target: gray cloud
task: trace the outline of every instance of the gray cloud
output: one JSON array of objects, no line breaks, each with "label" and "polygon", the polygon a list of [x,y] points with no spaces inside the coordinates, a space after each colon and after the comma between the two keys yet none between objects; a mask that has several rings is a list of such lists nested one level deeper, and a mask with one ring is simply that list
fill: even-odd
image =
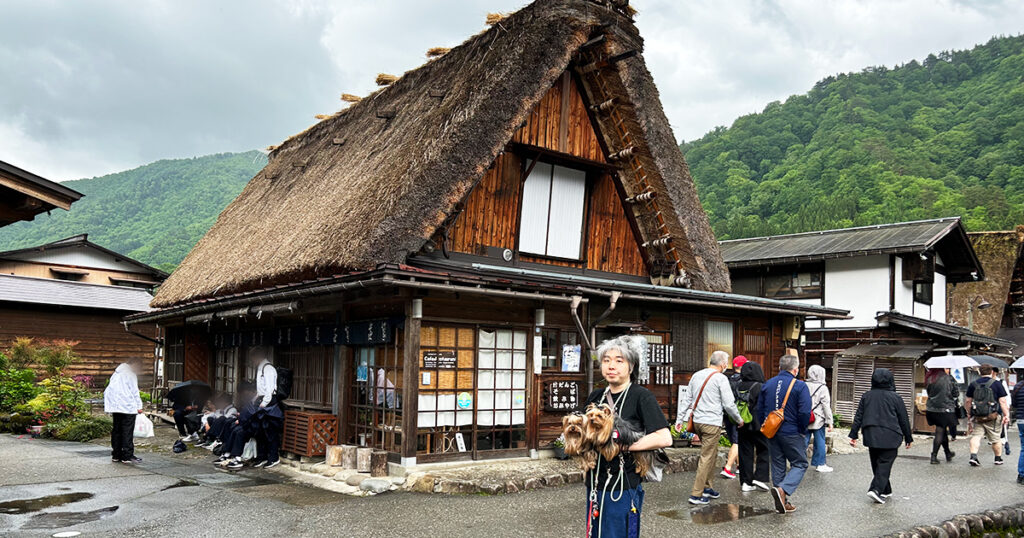
[{"label": "gray cloud", "polygon": [[[427,47],[455,45],[482,29],[486,12],[515,10],[526,2],[521,0],[349,1],[308,0],[292,2],[248,1],[153,0],[145,3],[91,0],[69,2],[0,0],[0,158],[58,180],[105,174],[159,159],[259,148],[278,142],[314,123],[313,115],[338,110],[340,92],[368,94],[377,72],[401,73],[422,64]],[[834,0],[719,1],[634,0],[647,48],[646,55],[677,137],[688,140],[791,94],[804,92],[821,77],[870,65],[901,63],[939,50],[969,47],[994,35],[1020,33],[1024,4],[1009,0],[979,3],[950,0]]]}]

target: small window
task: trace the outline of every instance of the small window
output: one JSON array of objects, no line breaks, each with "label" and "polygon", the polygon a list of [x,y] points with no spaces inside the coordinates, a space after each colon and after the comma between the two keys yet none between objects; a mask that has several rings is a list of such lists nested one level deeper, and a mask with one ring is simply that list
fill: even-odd
[{"label": "small window", "polygon": [[731,360],[734,354],[734,323],[730,321],[721,321],[709,320],[707,323],[707,358],[715,351],[723,351],[729,354],[731,365]]},{"label": "small window", "polygon": [[915,281],[914,286],[913,297],[914,301],[923,304],[932,305],[933,301],[933,283],[917,281]]},{"label": "small window", "polygon": [[568,259],[579,259],[581,255],[582,233],[586,179],[585,171],[545,163],[536,163],[524,183],[520,227],[519,250],[524,253]]},{"label": "small window", "polygon": [[[546,370],[567,371],[563,369],[562,360],[565,350],[565,346],[578,346],[577,333],[573,330],[546,329],[542,331],[542,368]],[[579,361],[575,361],[575,364],[567,363],[568,371],[579,371]],[[576,366],[575,370],[570,367]]]},{"label": "small window", "polygon": [[822,290],[821,284],[822,280],[820,271],[795,271],[782,274],[770,274],[765,277],[765,297],[772,298],[820,298]]},{"label": "small window", "polygon": [[854,382],[837,382],[836,399],[838,401],[854,401]]}]

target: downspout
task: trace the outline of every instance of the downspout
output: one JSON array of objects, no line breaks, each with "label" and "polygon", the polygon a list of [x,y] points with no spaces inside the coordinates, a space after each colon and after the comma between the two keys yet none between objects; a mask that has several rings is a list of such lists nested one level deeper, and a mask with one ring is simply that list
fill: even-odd
[{"label": "downspout", "polygon": [[593,349],[585,328],[579,316],[578,308],[582,301],[582,296],[575,295],[571,297],[570,306],[570,313],[576,326],[579,335],[585,346],[587,359],[586,361],[587,367],[587,394],[593,391],[593,356],[592,358]]},{"label": "downspout", "polygon": [[162,345],[164,343],[159,339],[155,339],[151,337],[144,335],[134,331],[130,330],[127,321],[121,321],[122,325],[127,333],[128,333],[158,345]]},{"label": "downspout", "polygon": [[[612,291],[610,297],[610,303],[607,309],[595,320],[590,325],[590,342],[596,342],[596,326],[602,321],[609,317],[616,307],[617,301],[621,295],[621,291]],[[588,395],[593,389],[593,356],[588,361]]]}]

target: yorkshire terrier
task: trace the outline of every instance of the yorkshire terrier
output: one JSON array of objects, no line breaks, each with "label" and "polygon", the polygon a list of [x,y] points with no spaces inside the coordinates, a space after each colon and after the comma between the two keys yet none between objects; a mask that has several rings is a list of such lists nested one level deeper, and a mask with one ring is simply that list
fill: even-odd
[{"label": "yorkshire terrier", "polygon": [[611,407],[606,404],[590,404],[585,412],[586,422],[585,438],[606,461],[611,461],[619,453],[619,448],[613,439],[615,421],[614,412]]},{"label": "yorkshire terrier", "polygon": [[[577,458],[584,470],[592,469],[596,464],[596,459],[598,452],[607,461],[613,460],[620,452],[623,446],[628,447],[644,436],[645,432],[634,427],[627,421],[617,417],[611,407],[606,404],[590,404],[584,414],[574,413],[563,418],[563,432],[565,440],[566,454]],[[638,473],[641,477],[646,475],[653,463],[653,452],[649,451],[632,452]]]},{"label": "yorkshire terrier", "polygon": [[585,415],[577,412],[564,416],[562,420],[564,445],[566,455],[573,457],[584,471],[588,471],[596,466],[596,454],[592,449],[590,442],[585,437],[587,419]]}]

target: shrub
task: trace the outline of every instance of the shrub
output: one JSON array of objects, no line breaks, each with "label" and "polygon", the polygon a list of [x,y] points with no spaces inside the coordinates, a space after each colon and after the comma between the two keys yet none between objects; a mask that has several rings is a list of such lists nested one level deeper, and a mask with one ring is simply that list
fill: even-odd
[{"label": "shrub", "polygon": [[10,414],[4,413],[0,415],[0,432],[5,432],[17,434],[25,434],[29,426],[37,424],[38,420],[35,415],[29,414],[12,413]]},{"label": "shrub", "polygon": [[11,411],[16,406],[24,403],[36,397],[42,390],[35,384],[35,373],[29,369],[6,369],[0,371],[0,410]]},{"label": "shrub", "polygon": [[844,417],[838,412],[833,412],[833,428],[840,428],[844,421]]},{"label": "shrub", "polygon": [[37,348],[31,338],[23,337],[17,337],[12,343],[7,353],[7,357],[11,366],[15,368],[22,369],[27,368],[35,362],[35,356],[37,352]]},{"label": "shrub", "polygon": [[44,435],[58,439],[68,441],[85,442],[95,439],[109,436],[112,429],[112,420],[105,416],[80,415],[49,422],[44,426]]}]

